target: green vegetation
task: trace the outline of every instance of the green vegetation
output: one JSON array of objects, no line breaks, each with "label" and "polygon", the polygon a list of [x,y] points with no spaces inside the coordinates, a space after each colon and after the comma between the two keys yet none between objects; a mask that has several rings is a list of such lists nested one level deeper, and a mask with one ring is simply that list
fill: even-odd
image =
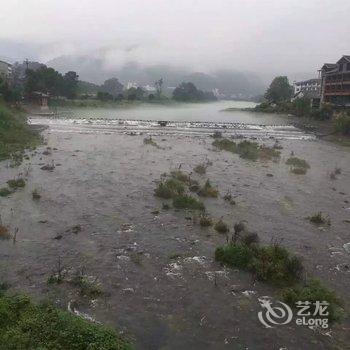
[{"label": "green vegetation", "polygon": [[155,196],[166,199],[170,199],[183,194],[185,190],[185,188],[182,182],[174,178],[170,178],[163,182],[160,182],[155,190]]},{"label": "green vegetation", "polygon": [[0,102],[0,160],[11,159],[14,166],[15,165],[19,165],[22,161],[25,149],[29,148],[31,149],[36,147],[42,140],[39,134],[28,126],[22,112],[13,110],[11,110]]},{"label": "green vegetation", "polygon": [[202,197],[208,197],[217,198],[219,193],[217,189],[213,187],[212,186],[209,180],[207,180],[205,184],[198,190],[197,194]]},{"label": "green vegetation", "polygon": [[184,82],[174,89],[173,94],[173,99],[177,101],[186,102],[194,102],[213,101],[218,100],[212,92],[208,92],[197,89],[197,88],[193,83],[189,82]]},{"label": "green vegetation", "polygon": [[14,179],[7,181],[8,186],[12,189],[15,190],[19,188],[21,188],[25,187],[25,180],[22,178],[17,178],[19,179]]},{"label": "green vegetation", "polygon": [[177,180],[182,182],[185,183],[190,184],[191,181],[189,175],[186,174],[180,170],[176,170],[178,171],[173,171],[171,172],[171,176]]},{"label": "green vegetation", "polygon": [[200,165],[197,165],[194,169],[195,172],[200,175],[204,175],[206,172],[206,165],[202,164],[198,164]]},{"label": "green vegetation", "polygon": [[237,144],[235,142],[225,138],[218,138],[211,144],[221,150],[225,150],[239,155],[241,158],[253,160],[254,161],[258,159],[263,159],[267,160],[276,159],[280,156],[280,151],[274,148],[271,148],[264,145],[260,146],[258,143],[245,140]]},{"label": "green vegetation", "polygon": [[76,287],[78,287],[80,295],[92,298],[95,298],[100,296],[104,293],[100,286],[96,281],[91,281],[88,276],[87,276],[83,274],[78,274],[71,280],[71,284]]},{"label": "green vegetation", "polygon": [[312,223],[318,225],[331,225],[331,221],[330,221],[329,217],[327,217],[323,216],[322,212],[319,212],[315,214],[306,218]]},{"label": "green vegetation", "polygon": [[6,197],[13,193],[13,192],[10,188],[6,187],[2,187],[4,188],[0,188],[0,197]]},{"label": "green vegetation", "polygon": [[123,350],[132,349],[132,346],[125,341],[113,330],[101,325],[95,324],[48,304],[33,304],[28,297],[16,295],[12,296],[0,294],[0,344],[2,349],[17,349],[78,350],[90,349],[113,350]]},{"label": "green vegetation", "polygon": [[189,195],[180,195],[173,198],[173,204],[174,208],[181,209],[204,210],[206,208],[205,207],[203,203],[197,199]]},{"label": "green vegetation", "polygon": [[159,149],[160,148],[158,144],[153,140],[151,136],[148,138],[144,138],[143,143],[146,145],[150,145],[155,147]]},{"label": "green vegetation", "polygon": [[291,157],[287,159],[286,164],[289,165],[290,165],[290,169],[294,174],[301,175],[306,174],[307,170],[311,167],[310,166],[305,160],[295,157]]},{"label": "green vegetation", "polygon": [[329,303],[329,305],[327,308],[328,316],[322,316],[327,319],[331,322],[335,322],[340,320],[343,315],[342,305],[342,301],[336,296],[335,292],[330,290],[319,281],[314,279],[312,279],[305,283],[292,288],[289,288],[283,291],[282,294],[283,301],[290,305],[290,306],[295,307],[298,301],[306,301],[311,302],[309,311],[313,314],[315,310],[315,303],[325,301]]},{"label": "green vegetation", "polygon": [[202,215],[200,218],[200,226],[203,227],[209,227],[213,225],[213,222],[211,218],[207,215]]},{"label": "green vegetation", "polygon": [[350,135],[350,116],[344,113],[339,113],[335,119],[335,130],[343,135]]},{"label": "green vegetation", "polygon": [[215,259],[227,266],[236,267],[249,271],[255,275],[257,279],[263,281],[276,285],[290,285],[300,280],[303,267],[300,259],[288,252],[285,248],[280,246],[277,244],[266,246],[260,246],[253,244],[246,244],[247,242],[241,241],[236,244],[229,244],[223,247],[216,248]]},{"label": "green vegetation", "polygon": [[265,97],[268,102],[277,104],[285,101],[289,101],[293,95],[293,88],[289,83],[288,78],[285,76],[279,76],[275,78],[274,78],[270,85],[265,94]]},{"label": "green vegetation", "polygon": [[229,228],[227,224],[221,219],[214,225],[214,228],[217,232],[222,233],[227,233],[229,232]]}]

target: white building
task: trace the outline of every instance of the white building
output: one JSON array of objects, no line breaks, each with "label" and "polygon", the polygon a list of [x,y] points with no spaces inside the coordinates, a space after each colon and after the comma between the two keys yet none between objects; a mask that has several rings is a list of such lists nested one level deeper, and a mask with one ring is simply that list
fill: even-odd
[{"label": "white building", "polygon": [[12,65],[4,61],[1,61],[0,59],[0,78],[7,80],[9,79],[12,73]]},{"label": "white building", "polygon": [[295,95],[301,92],[312,91],[316,91],[316,92],[321,90],[321,80],[316,78],[315,79],[311,79],[303,81],[298,82],[294,82],[294,93]]}]

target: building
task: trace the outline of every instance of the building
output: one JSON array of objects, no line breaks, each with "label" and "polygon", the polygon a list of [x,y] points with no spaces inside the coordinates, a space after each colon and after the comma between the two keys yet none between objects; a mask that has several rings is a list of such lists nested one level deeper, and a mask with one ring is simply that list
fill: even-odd
[{"label": "building", "polygon": [[12,71],[12,65],[4,61],[1,61],[0,59],[0,78],[5,79],[3,80],[7,80],[11,77]]},{"label": "building", "polygon": [[306,98],[310,100],[310,104],[312,108],[317,108],[320,106],[321,94],[321,79],[313,78],[315,79],[311,79],[303,81],[298,82],[294,82],[294,95],[293,100],[295,99],[302,98]]},{"label": "building", "polygon": [[321,79],[313,78],[315,79],[311,79],[303,81],[298,82],[294,82],[294,93],[295,95],[299,93],[300,92],[311,91],[316,92],[320,92],[321,88]]},{"label": "building", "polygon": [[348,55],[346,56],[342,56],[336,64],[329,63],[325,63],[319,71],[321,78],[321,103],[331,103],[340,106],[350,106],[350,56]]}]

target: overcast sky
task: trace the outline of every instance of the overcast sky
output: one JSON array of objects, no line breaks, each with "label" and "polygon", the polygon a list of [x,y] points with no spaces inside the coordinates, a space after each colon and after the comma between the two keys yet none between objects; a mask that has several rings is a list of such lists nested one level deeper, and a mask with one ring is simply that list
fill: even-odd
[{"label": "overcast sky", "polygon": [[342,54],[350,54],[350,0],[122,0],[12,0],[2,1],[0,15],[0,56],[13,59],[36,58],[44,62],[61,55],[89,54],[98,57],[103,57],[107,66],[119,66],[128,61],[136,61],[147,65],[157,63],[167,63],[207,72],[220,68],[229,68],[254,72],[273,73],[315,72],[322,63],[336,61]]}]

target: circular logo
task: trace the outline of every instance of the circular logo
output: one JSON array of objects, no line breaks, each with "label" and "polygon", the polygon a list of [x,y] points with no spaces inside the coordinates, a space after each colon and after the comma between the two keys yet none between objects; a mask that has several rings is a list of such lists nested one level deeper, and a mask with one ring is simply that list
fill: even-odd
[{"label": "circular logo", "polygon": [[293,314],[292,309],[288,305],[284,303],[279,301],[274,306],[269,299],[265,298],[258,298],[259,301],[264,310],[259,312],[258,315],[259,321],[267,328],[272,328],[277,325],[283,325],[288,324],[292,320]]}]

